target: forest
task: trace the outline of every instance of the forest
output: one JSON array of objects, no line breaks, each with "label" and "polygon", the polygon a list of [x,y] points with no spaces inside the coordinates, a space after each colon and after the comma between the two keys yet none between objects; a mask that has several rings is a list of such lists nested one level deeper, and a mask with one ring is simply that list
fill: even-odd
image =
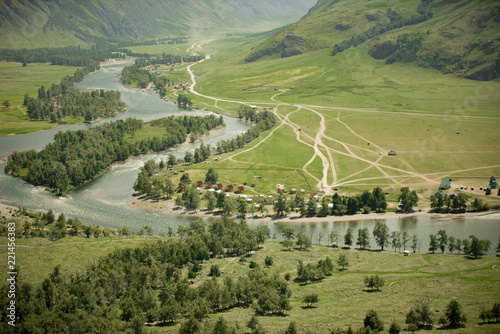
[{"label": "forest", "polygon": [[[250,229],[245,221],[237,222],[224,218],[207,226],[202,220],[196,220],[182,228],[181,239],[163,239],[140,247],[117,249],[91,263],[85,271],[65,275],[60,272],[60,267],[56,266],[53,271],[41,284],[36,286],[26,281],[18,281],[18,292],[16,302],[17,327],[5,332],[49,333],[64,333],[69,329],[75,333],[97,332],[102,333],[142,333],[144,323],[171,324],[187,319],[180,328],[183,333],[193,333],[185,327],[200,327],[203,319],[209,314],[236,307],[251,308],[259,315],[282,315],[291,309],[290,302],[291,292],[288,282],[276,274],[268,274],[257,266],[247,274],[233,279],[229,277],[218,278],[221,274],[217,264],[209,268],[212,278],[198,285],[191,285],[182,272],[182,267],[187,267],[189,277],[194,278],[201,269],[204,261],[212,257],[230,257],[241,256],[257,250],[262,241],[255,230]],[[2,309],[1,314],[2,321],[6,321],[8,299],[6,293],[1,298]]]},{"label": "forest", "polygon": [[70,46],[72,47],[50,48],[22,49],[0,49],[0,61],[17,62],[25,64],[32,63],[50,63],[53,65],[62,65],[82,67],[90,66],[97,67],[100,62],[103,62],[110,58],[114,58],[112,52],[108,49],[88,49]]},{"label": "forest", "polygon": [[65,117],[71,116],[80,118],[83,117],[86,123],[101,117],[110,117],[126,109],[126,104],[122,101],[120,92],[116,91],[94,90],[90,92],[86,92],[77,90],[69,90],[63,93],[60,89],[58,85],[54,85],[46,91],[44,86],[40,87],[39,91],[38,98],[33,98],[26,94],[23,105],[27,106],[27,114],[30,119],[37,120],[49,119],[52,123],[56,123]]},{"label": "forest", "polygon": [[227,140],[222,140],[217,143],[217,147],[216,149],[219,154],[229,152],[243,147],[243,146],[259,136],[263,132],[272,128],[275,124],[277,120],[276,116],[272,112],[265,110],[261,112],[257,112],[248,106],[243,106],[238,109],[238,114],[240,119],[244,119],[255,124],[247,131],[241,135],[238,135],[235,139]]},{"label": "forest", "polygon": [[[52,189],[58,194],[65,194],[70,190],[81,185],[99,175],[115,162],[125,160],[131,156],[164,150],[184,142],[190,132],[197,132],[208,131],[223,124],[222,119],[211,115],[204,117],[189,117],[185,116],[175,117],[170,117],[146,123],[140,120],[130,118],[106,124],[86,130],[59,132],[51,143],[39,152],[32,150],[25,152],[15,152],[9,156],[4,172],[20,177],[35,185],[43,185]],[[149,131],[154,128],[164,129],[162,135],[150,136]],[[143,129],[142,136],[138,134]]]}]

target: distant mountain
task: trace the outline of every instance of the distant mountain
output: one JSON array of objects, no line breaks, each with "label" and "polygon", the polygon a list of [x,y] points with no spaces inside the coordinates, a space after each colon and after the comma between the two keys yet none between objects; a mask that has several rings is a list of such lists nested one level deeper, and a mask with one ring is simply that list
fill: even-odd
[{"label": "distant mountain", "polygon": [[[362,47],[374,58],[382,60],[389,64],[395,62],[416,62],[419,66],[435,68],[443,73],[454,73],[470,79],[489,80],[500,76],[500,3],[496,0],[402,0],[395,2],[372,0],[320,0],[301,20],[281,30],[250,52],[245,61],[250,62],[269,57],[288,57],[324,48],[332,48],[332,53],[335,57],[349,47]],[[389,8],[389,3],[395,7]]]},{"label": "distant mountain", "polygon": [[235,32],[262,31],[269,30],[298,21],[318,0],[153,0],[142,1],[130,0],[0,0],[0,47],[15,48],[23,47],[60,46],[71,44],[79,44],[99,41],[122,40],[126,41],[151,39],[160,37],[189,35],[194,32],[227,31]]}]

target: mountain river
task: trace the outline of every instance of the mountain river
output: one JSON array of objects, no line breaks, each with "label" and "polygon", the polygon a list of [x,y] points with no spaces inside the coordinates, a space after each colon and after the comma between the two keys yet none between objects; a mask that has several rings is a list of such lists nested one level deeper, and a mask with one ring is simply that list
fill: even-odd
[{"label": "mountain river", "polygon": [[[186,151],[193,151],[200,143],[182,145],[168,151],[129,158],[125,163],[117,163],[106,173],[65,197],[58,197],[47,191],[42,187],[35,187],[18,178],[6,175],[3,171],[5,164],[0,164],[0,203],[18,207],[25,207],[32,210],[44,210],[53,209],[56,214],[63,212],[68,217],[77,217],[86,224],[96,224],[103,227],[119,228],[125,225],[136,231],[146,224],[153,227],[156,233],[167,232],[169,226],[175,227],[187,224],[193,218],[171,215],[164,215],[138,209],[128,205],[133,193],[133,185],[140,168],[148,159],[166,160],[169,153],[182,158]],[[22,135],[0,137],[0,156],[4,156],[16,151],[42,148],[53,139],[54,134],[60,131],[81,129],[124,118],[133,117],[147,121],[171,115],[206,115],[211,112],[200,110],[181,110],[176,104],[163,100],[156,92],[127,88],[119,83],[118,78],[124,64],[104,65],[101,70],[86,77],[75,87],[79,89],[96,89],[119,90],[124,100],[129,105],[129,110],[112,118],[88,125],[66,125],[50,130]],[[489,253],[494,254],[500,234],[500,215],[495,214],[476,217],[436,217],[425,215],[387,219],[386,223],[391,231],[397,230],[406,231],[411,235],[415,233],[419,236],[418,252],[427,252],[429,235],[445,228],[448,235],[463,239],[473,234],[482,239],[489,239],[493,243]],[[327,244],[327,234],[333,229],[337,230],[342,237],[349,226],[356,232],[359,227],[366,227],[371,231],[375,224],[375,220],[363,220],[361,215],[360,220],[335,222],[327,217],[315,223],[288,223],[289,226],[317,235],[320,231],[325,234],[321,242]],[[233,138],[249,129],[249,124],[234,118],[224,117],[226,127],[223,132],[204,141],[213,146],[220,140]],[[247,219],[248,224],[253,227],[266,223],[279,240],[284,224],[256,219]],[[372,237],[371,246],[377,247]]]}]

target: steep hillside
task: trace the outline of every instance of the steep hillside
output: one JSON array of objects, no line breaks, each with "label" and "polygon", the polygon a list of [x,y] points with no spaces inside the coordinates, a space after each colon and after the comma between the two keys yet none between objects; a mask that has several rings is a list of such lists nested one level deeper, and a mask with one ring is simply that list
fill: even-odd
[{"label": "steep hillside", "polygon": [[205,32],[216,31],[264,31],[291,23],[299,19],[315,4],[317,0],[259,0],[255,1],[243,0],[186,0],[180,1],[154,0],[144,1],[122,0],[90,0],[83,2],[75,0],[57,1],[29,0],[0,0],[0,38],[1,46],[11,48],[42,46],[56,46],[114,40],[138,40],[159,37],[187,35],[195,31]]},{"label": "steep hillside", "polygon": [[373,57],[389,64],[396,62],[416,62],[419,66],[435,68],[443,73],[454,73],[470,79],[489,80],[500,76],[500,4],[494,0],[433,0],[403,0],[389,5],[387,1],[375,0],[321,0],[298,22],[283,29],[251,51],[244,61],[251,62],[266,57],[288,57],[314,50],[332,48],[334,57],[348,48],[364,44],[369,46],[369,54]]}]

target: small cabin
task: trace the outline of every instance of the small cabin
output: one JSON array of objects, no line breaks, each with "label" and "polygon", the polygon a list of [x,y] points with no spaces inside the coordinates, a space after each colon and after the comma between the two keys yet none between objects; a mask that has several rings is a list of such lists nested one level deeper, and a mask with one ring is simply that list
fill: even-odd
[{"label": "small cabin", "polygon": [[404,256],[409,256],[410,252],[411,251],[405,250],[403,253]]},{"label": "small cabin", "polygon": [[292,188],[290,191],[290,194],[294,194],[298,191],[297,190],[296,188]]},{"label": "small cabin", "polygon": [[451,183],[446,177],[441,184],[439,188],[440,189],[450,189],[451,185]]},{"label": "small cabin", "polygon": [[200,179],[199,181],[196,181],[196,186],[200,188],[203,187],[203,183]]},{"label": "small cabin", "polygon": [[485,187],[485,195],[491,195],[491,192],[492,188],[491,187],[487,187],[486,189]]},{"label": "small cabin", "polygon": [[239,186],[239,188],[238,186],[235,192],[238,194],[240,194],[244,193],[244,188],[243,186]]},{"label": "small cabin", "polygon": [[227,185],[225,189],[225,192],[230,192],[234,191],[234,189],[233,185]]},{"label": "small cabin", "polygon": [[205,188],[208,189],[212,189],[213,187],[213,183],[210,181],[209,181],[205,183]]}]

